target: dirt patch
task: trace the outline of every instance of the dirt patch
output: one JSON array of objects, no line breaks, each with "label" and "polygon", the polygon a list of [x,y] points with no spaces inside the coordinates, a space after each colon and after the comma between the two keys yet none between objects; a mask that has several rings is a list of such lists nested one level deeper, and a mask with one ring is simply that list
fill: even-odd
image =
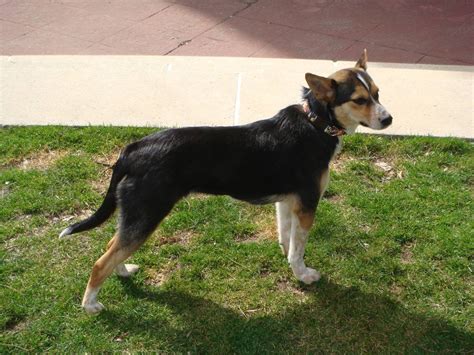
[{"label": "dirt patch", "polygon": [[258,209],[258,207],[252,207],[252,211],[248,212],[247,217],[256,225],[256,229],[254,233],[250,234],[246,234],[241,236],[236,236],[235,241],[239,243],[253,243],[260,242],[266,240],[277,240],[277,235],[276,220],[275,213],[268,213],[267,211],[255,212],[254,210]]},{"label": "dirt patch", "polygon": [[145,280],[145,284],[153,286],[159,286],[166,282],[174,271],[181,269],[181,265],[174,262],[169,262],[163,266],[160,270],[148,269],[145,271],[147,276]]},{"label": "dirt patch", "polygon": [[172,235],[173,236],[159,236],[157,241],[157,245],[160,246],[168,244],[174,244],[187,245],[196,234],[192,231],[187,230],[189,231],[181,231]]},{"label": "dirt patch", "polygon": [[10,188],[7,184],[1,188],[0,191],[0,199],[5,198],[10,192]]},{"label": "dirt patch", "polygon": [[396,166],[396,162],[393,160],[384,159],[378,158],[373,163],[377,169],[383,172],[385,174],[382,178],[382,182],[388,182],[394,179],[403,179],[405,174],[402,169],[397,169]]},{"label": "dirt patch", "polygon": [[399,286],[400,285],[392,284],[389,289],[392,294],[399,296],[403,291],[404,290],[403,287]]},{"label": "dirt patch", "polygon": [[53,150],[54,151],[46,151],[36,152],[35,154],[31,155],[16,163],[15,165],[22,170],[46,170],[50,168],[56,161],[62,158],[68,154],[68,151],[62,150],[57,151]]},{"label": "dirt patch", "polygon": [[325,194],[323,197],[324,199],[333,203],[340,203],[344,202],[345,199],[344,196],[338,194],[334,194],[328,195]]},{"label": "dirt patch", "polygon": [[407,243],[402,246],[401,261],[402,264],[411,264],[414,262],[413,257],[413,250],[415,246],[415,243]]},{"label": "dirt patch", "polygon": [[331,170],[340,173],[343,171],[350,162],[355,160],[354,158],[341,154],[343,155],[339,155],[331,162],[330,169]]},{"label": "dirt patch", "polygon": [[113,166],[117,160],[121,150],[116,150],[108,154],[103,154],[95,156],[93,159],[95,163],[101,166],[101,170],[99,174],[99,179],[91,182],[93,189],[103,195],[107,190],[109,185],[113,170]]},{"label": "dirt patch", "polygon": [[19,332],[27,328],[27,327],[29,323],[26,317],[22,316],[17,316],[19,317],[14,317],[9,319],[4,326],[7,331],[12,332]]},{"label": "dirt patch", "polygon": [[75,212],[71,214],[69,213],[63,214],[56,216],[52,216],[51,218],[52,222],[56,223],[61,222],[68,222],[72,223],[75,221],[80,221],[85,219],[91,216],[94,212],[94,211],[87,209],[85,210],[80,210]]},{"label": "dirt patch", "polygon": [[294,295],[303,300],[306,300],[308,297],[307,293],[302,289],[296,286],[294,286],[293,282],[292,282],[287,279],[284,278],[277,281],[276,288],[279,292],[290,293]]},{"label": "dirt patch", "polygon": [[257,229],[256,233],[251,237],[256,241],[271,240],[276,240],[277,233],[276,222],[275,218],[269,218],[269,220],[256,222],[257,226]]}]

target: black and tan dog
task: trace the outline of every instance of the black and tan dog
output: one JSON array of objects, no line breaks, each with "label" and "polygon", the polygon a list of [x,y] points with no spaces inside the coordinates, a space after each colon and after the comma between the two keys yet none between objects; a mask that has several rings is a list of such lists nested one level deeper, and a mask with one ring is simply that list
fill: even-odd
[{"label": "black and tan dog", "polygon": [[303,259],[308,232],[312,226],[317,205],[326,188],[329,178],[329,163],[341,147],[341,135],[354,132],[359,124],[378,130],[391,125],[392,117],[379,102],[378,89],[366,71],[367,54],[365,50],[355,67],[338,71],[327,78],[307,73],[306,78],[309,88],[303,88],[304,105],[293,105],[283,109],[273,117],[243,126],[227,127],[199,127],[164,130],[127,146],[121,153],[114,167],[110,185],[102,205],[90,218],[66,228],[60,237],[91,229],[106,221],[119,205],[120,215],[117,234],[107,244],[107,250],[94,265],[82,303],[88,313],[99,312],[104,306],[96,300],[103,281],[115,270],[119,276],[127,277],[137,271],[138,266],[122,263],[142,245],[179,199],[193,192],[226,195],[255,204],[277,203],[279,242],[297,279],[308,284],[320,279],[320,273],[306,266]]}]

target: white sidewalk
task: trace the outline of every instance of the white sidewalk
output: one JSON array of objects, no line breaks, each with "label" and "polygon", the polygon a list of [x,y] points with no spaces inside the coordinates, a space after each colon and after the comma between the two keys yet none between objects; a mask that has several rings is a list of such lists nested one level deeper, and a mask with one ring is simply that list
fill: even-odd
[{"label": "white sidewalk", "polygon": [[[321,75],[328,75],[341,68],[353,66],[354,62],[335,62],[320,60],[270,59],[211,57],[108,56],[4,56],[0,58],[0,125],[44,125],[49,124],[72,125],[171,126],[243,124],[274,115],[279,109],[299,101],[300,89],[304,82],[304,73],[311,72]],[[474,138],[473,115],[473,67],[374,63],[369,63],[369,73],[380,88],[381,101],[393,115],[395,123],[388,129],[377,133],[396,135],[426,135]],[[370,131],[362,128],[362,132]]]}]

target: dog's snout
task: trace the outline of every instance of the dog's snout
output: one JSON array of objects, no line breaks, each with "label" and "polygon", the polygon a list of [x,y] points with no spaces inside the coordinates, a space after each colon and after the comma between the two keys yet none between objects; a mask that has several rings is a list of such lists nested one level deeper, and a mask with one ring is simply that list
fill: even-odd
[{"label": "dog's snout", "polygon": [[383,118],[382,117],[381,121],[380,121],[383,127],[389,127],[387,126],[391,125],[393,119],[391,115],[388,116]]}]

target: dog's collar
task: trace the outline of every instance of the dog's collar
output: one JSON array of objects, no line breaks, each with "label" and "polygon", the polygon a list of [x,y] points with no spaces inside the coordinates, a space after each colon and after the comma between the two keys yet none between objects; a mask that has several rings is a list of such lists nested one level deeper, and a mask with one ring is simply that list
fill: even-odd
[{"label": "dog's collar", "polygon": [[325,133],[329,135],[338,137],[347,134],[346,129],[338,127],[334,125],[328,124],[326,120],[321,117],[311,110],[310,106],[307,103],[303,105],[304,112],[308,114],[307,115],[308,119],[314,127],[321,130]]}]

